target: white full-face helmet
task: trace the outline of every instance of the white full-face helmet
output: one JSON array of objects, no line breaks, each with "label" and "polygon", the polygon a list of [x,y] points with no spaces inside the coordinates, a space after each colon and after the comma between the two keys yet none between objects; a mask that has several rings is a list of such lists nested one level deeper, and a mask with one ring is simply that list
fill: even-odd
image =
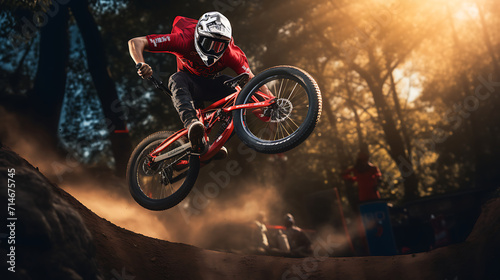
[{"label": "white full-face helmet", "polygon": [[195,33],[195,48],[197,52],[206,66],[209,67],[216,63],[222,56],[230,43],[232,35],[232,30],[230,22],[225,16],[218,12],[208,12],[201,16],[196,26]]}]

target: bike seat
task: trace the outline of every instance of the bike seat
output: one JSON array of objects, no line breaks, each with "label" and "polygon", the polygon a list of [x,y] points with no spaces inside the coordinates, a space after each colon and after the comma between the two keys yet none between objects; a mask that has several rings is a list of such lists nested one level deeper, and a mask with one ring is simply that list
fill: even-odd
[{"label": "bike seat", "polygon": [[235,77],[228,80],[224,82],[224,86],[225,85],[233,89],[235,89],[238,85],[242,87],[248,82],[249,78],[249,74],[247,73],[242,73]]}]

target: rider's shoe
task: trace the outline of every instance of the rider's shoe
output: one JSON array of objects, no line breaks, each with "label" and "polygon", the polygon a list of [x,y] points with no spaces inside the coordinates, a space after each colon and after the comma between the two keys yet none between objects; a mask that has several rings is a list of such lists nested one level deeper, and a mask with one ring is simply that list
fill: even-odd
[{"label": "rider's shoe", "polygon": [[193,152],[202,154],[206,151],[205,150],[206,145],[204,137],[205,129],[204,125],[199,120],[195,119],[189,124],[188,129],[188,138],[191,143],[192,148]]},{"label": "rider's shoe", "polygon": [[221,160],[227,158],[228,154],[228,153],[227,149],[223,146],[213,157],[214,160]]}]

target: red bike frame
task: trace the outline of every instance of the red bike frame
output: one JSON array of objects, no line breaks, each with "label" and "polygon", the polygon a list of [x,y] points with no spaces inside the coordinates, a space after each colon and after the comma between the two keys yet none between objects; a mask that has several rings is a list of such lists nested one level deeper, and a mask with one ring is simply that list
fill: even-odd
[{"label": "red bike frame", "polygon": [[[197,110],[197,115],[200,120],[205,126],[205,137],[210,132],[213,127],[220,119],[220,109],[225,113],[229,113],[235,110],[267,107],[275,103],[275,98],[257,90],[256,94],[264,100],[260,102],[256,95],[252,96],[253,103],[251,103],[236,105],[234,103],[241,91],[241,87],[237,86],[236,88],[236,92],[212,104],[206,108]],[[214,141],[205,154],[201,155],[200,160],[203,162],[210,160],[223,146],[230,137],[234,129],[233,119],[221,135]],[[153,151],[149,154],[153,163],[158,155],[170,145],[182,137],[187,135],[188,131],[185,127],[184,129],[178,131],[165,140]]]}]

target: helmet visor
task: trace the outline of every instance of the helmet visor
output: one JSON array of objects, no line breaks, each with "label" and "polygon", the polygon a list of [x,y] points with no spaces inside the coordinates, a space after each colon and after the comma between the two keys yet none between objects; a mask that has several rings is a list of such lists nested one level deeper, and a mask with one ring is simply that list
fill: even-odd
[{"label": "helmet visor", "polygon": [[228,46],[229,44],[229,40],[218,39],[202,36],[199,41],[199,46],[204,53],[210,55],[215,55],[217,56],[222,54]]}]

